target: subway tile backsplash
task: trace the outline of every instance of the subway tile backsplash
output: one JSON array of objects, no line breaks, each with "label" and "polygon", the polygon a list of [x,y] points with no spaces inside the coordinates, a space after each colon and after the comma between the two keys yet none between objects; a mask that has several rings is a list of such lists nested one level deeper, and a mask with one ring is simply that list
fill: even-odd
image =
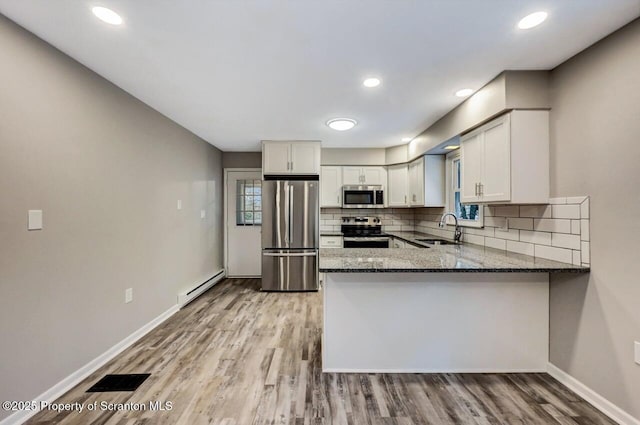
[{"label": "subway tile backsplash", "polygon": [[411,209],[385,208],[387,209],[351,209],[329,208],[321,208],[320,231],[331,232],[340,231],[341,221],[341,217],[366,216],[373,216],[381,218],[383,231],[415,231],[414,220],[414,211]]},{"label": "subway tile backsplash", "polygon": [[[552,260],[586,266],[590,266],[589,239],[589,198],[585,196],[573,197],[552,198],[548,205],[492,206],[484,206],[484,228],[480,229],[467,227],[463,229],[463,241],[471,243]],[[443,209],[431,208],[416,209],[415,218],[415,230],[431,233]]]},{"label": "subway tile backsplash", "polygon": [[[463,242],[569,263],[586,266],[590,266],[589,198],[585,196],[551,198],[548,205],[493,205],[484,207],[484,228],[463,227]],[[438,227],[438,222],[445,208],[427,208],[405,209],[399,208],[377,209],[355,209],[321,208],[321,231],[340,231],[341,220],[342,216],[376,216],[382,218],[383,231],[417,231],[447,238],[453,238],[453,225],[442,229]]]}]

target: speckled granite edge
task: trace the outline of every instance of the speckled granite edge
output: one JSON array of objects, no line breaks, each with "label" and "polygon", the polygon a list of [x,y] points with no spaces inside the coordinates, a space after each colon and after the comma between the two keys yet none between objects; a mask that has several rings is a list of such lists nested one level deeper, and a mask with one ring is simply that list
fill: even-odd
[{"label": "speckled granite edge", "polygon": [[415,238],[434,237],[430,235],[413,232],[385,232],[389,235],[425,248],[385,249],[358,248],[320,249],[319,271],[323,273],[486,273],[588,273],[591,268],[579,266],[471,244],[447,245],[435,246],[416,241]]},{"label": "speckled granite edge", "polygon": [[581,274],[590,272],[590,269],[585,267],[560,269],[556,268],[508,268],[480,268],[476,269],[452,268],[436,268],[398,269],[384,268],[378,269],[374,268],[364,269],[347,268],[343,269],[322,268],[318,269],[320,273],[560,273]]}]

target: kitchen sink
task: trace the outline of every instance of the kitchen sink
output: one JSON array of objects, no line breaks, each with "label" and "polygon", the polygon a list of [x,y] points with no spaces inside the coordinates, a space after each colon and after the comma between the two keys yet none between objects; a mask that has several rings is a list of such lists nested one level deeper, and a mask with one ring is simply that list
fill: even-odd
[{"label": "kitchen sink", "polygon": [[417,241],[432,245],[453,245],[457,244],[455,242],[442,239],[436,239],[430,238],[432,239],[416,239]]}]

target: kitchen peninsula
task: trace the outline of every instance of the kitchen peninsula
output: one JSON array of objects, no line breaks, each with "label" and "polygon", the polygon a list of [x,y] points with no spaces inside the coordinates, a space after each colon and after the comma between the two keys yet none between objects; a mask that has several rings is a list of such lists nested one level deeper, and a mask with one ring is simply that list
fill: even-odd
[{"label": "kitchen peninsula", "polygon": [[325,274],[324,291],[323,371],[328,372],[379,372],[400,373],[429,372],[537,372],[546,370],[549,348],[549,273],[586,273],[589,268],[473,245],[427,245],[416,240],[415,234],[394,234],[423,249],[368,249],[364,248],[320,249],[320,272]]}]

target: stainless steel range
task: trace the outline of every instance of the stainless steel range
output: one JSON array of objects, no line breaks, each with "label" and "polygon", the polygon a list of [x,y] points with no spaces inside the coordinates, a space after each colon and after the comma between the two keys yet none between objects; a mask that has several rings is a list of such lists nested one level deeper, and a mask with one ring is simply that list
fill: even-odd
[{"label": "stainless steel range", "polygon": [[341,230],[343,234],[343,248],[389,248],[390,238],[382,233],[382,228],[381,219],[377,217],[343,217],[342,220]]}]

